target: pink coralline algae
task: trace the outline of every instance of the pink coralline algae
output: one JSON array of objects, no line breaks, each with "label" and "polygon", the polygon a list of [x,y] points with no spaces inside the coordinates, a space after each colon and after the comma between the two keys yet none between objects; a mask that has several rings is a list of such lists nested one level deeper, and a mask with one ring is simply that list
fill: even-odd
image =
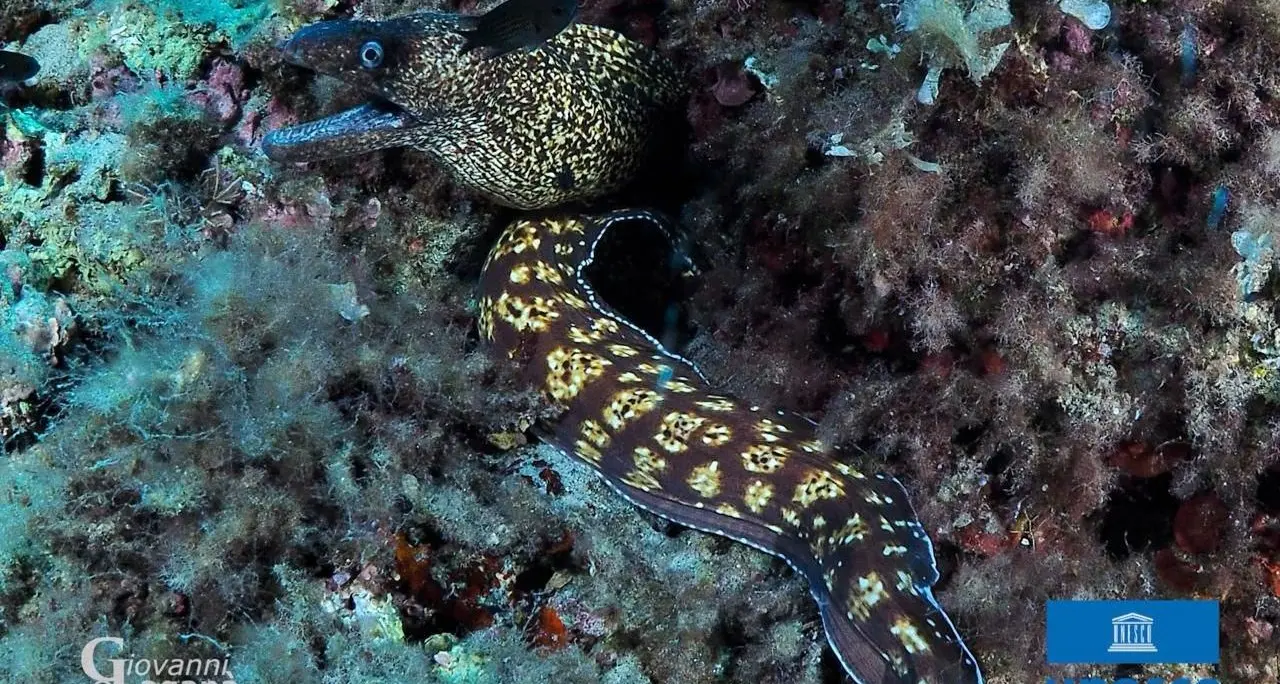
[{"label": "pink coralline algae", "polygon": [[7,180],[23,176],[32,160],[34,146],[31,142],[22,140],[6,140],[0,142],[0,171]]},{"label": "pink coralline algae", "polygon": [[107,66],[107,60],[101,56],[95,56],[90,59],[90,96],[93,101],[97,102],[109,100],[118,93],[127,93],[136,91],[140,86],[140,82],[137,76],[127,67],[123,65]]},{"label": "pink coralline algae", "polygon": [[251,109],[245,112],[235,130],[236,138],[246,146],[258,146],[265,132],[298,123],[298,116],[277,98],[273,97],[266,102],[265,111],[257,109]]},{"label": "pink coralline algae", "polygon": [[712,88],[713,95],[719,104],[726,107],[737,107],[745,104],[753,98],[757,92],[756,86],[751,77],[740,68],[735,65],[726,64],[716,68],[717,79]]},{"label": "pink coralline algae", "polygon": [[233,121],[240,116],[242,103],[248,98],[248,92],[245,87],[243,70],[236,64],[219,59],[214,62],[207,80],[203,81],[195,92],[190,95],[191,101],[206,110],[220,122],[225,124]]},{"label": "pink coralline algae", "polygon": [[1072,55],[1083,56],[1088,54],[1093,50],[1092,32],[1079,21],[1068,20],[1064,22],[1063,33],[1067,49]]},{"label": "pink coralline algae", "polygon": [[1063,45],[1062,49],[1052,51],[1048,56],[1048,60],[1056,70],[1067,72],[1077,72],[1086,62],[1088,57],[1093,50],[1093,33],[1079,21],[1067,17],[1063,22],[1061,32]]}]

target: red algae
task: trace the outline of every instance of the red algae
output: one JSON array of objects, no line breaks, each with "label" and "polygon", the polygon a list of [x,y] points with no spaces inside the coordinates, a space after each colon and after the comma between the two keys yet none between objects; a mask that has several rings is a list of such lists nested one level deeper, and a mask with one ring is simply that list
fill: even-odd
[{"label": "red algae", "polygon": [[1217,550],[1222,541],[1222,537],[1229,513],[1227,508],[1215,492],[1206,492],[1194,496],[1182,503],[1174,517],[1174,534],[1177,545],[1186,552],[1200,554],[1210,553]]}]

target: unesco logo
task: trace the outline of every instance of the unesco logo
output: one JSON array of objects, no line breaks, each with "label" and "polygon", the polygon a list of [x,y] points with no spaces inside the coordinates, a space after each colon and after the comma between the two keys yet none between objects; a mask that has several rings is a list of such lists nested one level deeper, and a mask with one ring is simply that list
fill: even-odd
[{"label": "unesco logo", "polygon": [[[1126,664],[1217,664],[1219,660],[1219,604],[1215,601],[1169,600],[1139,601],[1080,601],[1060,600],[1047,603],[1046,656],[1050,664],[1093,664],[1107,666]],[[1137,679],[1092,677],[1076,679],[1048,677],[1045,684],[1140,684]],[[1172,680],[1157,678],[1146,679],[1146,684],[1218,684],[1216,679],[1183,677]]]},{"label": "unesco logo", "polygon": [[1108,652],[1113,653],[1158,653],[1153,641],[1152,631],[1154,619],[1135,612],[1130,612],[1112,619],[1113,637]]}]

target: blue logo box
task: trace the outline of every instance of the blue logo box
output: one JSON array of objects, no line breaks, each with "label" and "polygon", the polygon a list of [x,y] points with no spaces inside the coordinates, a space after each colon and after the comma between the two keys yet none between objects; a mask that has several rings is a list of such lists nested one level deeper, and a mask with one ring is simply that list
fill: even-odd
[{"label": "blue logo box", "polygon": [[1219,660],[1219,605],[1217,601],[1175,600],[1128,601],[1082,601],[1054,600],[1047,603],[1047,661],[1052,664],[1178,663],[1197,664],[1217,664]]}]

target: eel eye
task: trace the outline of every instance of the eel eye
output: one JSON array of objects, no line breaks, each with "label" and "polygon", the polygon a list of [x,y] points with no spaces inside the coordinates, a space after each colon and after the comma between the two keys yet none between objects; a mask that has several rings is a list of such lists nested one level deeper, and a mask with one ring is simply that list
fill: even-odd
[{"label": "eel eye", "polygon": [[367,69],[373,69],[382,65],[384,57],[384,51],[382,45],[377,41],[368,41],[360,49],[359,53],[361,64]]}]

